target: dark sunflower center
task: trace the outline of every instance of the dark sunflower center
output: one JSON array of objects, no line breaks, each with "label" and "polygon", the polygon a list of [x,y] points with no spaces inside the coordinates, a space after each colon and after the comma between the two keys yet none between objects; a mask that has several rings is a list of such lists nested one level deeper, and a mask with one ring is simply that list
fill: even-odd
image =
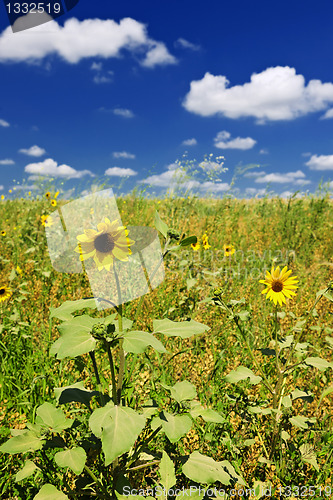
[{"label": "dark sunflower center", "polygon": [[5,289],[1,288],[0,291],[0,295],[4,295],[5,293]]},{"label": "dark sunflower center", "polygon": [[95,249],[100,252],[103,253],[108,253],[112,251],[115,245],[114,240],[114,239],[111,234],[107,233],[104,233],[96,237],[94,241]]},{"label": "dark sunflower center", "polygon": [[283,289],[283,283],[281,281],[277,280],[278,281],[274,281],[272,285],[272,290],[277,293],[282,291]]},{"label": "dark sunflower center", "polygon": [[226,252],[229,252],[230,250],[228,246],[226,249]]}]

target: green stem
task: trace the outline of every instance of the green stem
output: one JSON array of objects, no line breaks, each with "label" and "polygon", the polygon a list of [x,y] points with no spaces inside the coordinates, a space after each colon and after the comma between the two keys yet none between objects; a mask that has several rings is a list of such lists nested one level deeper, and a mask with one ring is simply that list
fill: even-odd
[{"label": "green stem", "polygon": [[101,483],[91,469],[86,465],[85,464],[84,469],[87,473],[92,479],[95,483],[99,489],[101,489],[106,496],[105,498],[110,498],[110,496],[107,491],[103,484]]},{"label": "green stem", "polygon": [[101,383],[97,365],[94,351],[90,351],[89,354],[92,361],[93,366],[96,379],[97,387],[100,393],[100,402],[101,406],[104,406],[105,404],[104,396],[103,393],[103,389]]},{"label": "green stem", "polygon": [[[125,368],[125,358],[123,346],[123,339],[120,339],[119,344],[119,370],[117,387],[117,391],[116,404],[120,405],[121,403],[121,397],[123,380]],[[118,320],[119,332],[120,334],[123,330],[123,325],[122,316],[123,312],[122,308],[122,304],[120,304],[118,308]]]},{"label": "green stem", "polygon": [[105,341],[105,343],[109,360],[112,382],[112,387],[113,401],[116,406],[117,403],[117,386],[115,376],[115,370],[113,360],[112,353],[109,342]]}]

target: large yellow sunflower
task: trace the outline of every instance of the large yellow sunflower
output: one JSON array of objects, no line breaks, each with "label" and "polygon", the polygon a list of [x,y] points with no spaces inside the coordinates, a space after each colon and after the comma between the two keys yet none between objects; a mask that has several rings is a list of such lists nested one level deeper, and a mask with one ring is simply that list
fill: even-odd
[{"label": "large yellow sunflower", "polygon": [[97,224],[97,230],[89,229],[84,230],[84,234],[77,236],[78,244],[75,250],[80,256],[81,261],[93,258],[99,271],[104,268],[109,271],[113,266],[113,262],[115,258],[122,261],[128,261],[128,256],[132,254],[130,247],[135,242],[128,238],[128,232],[124,226],[120,226],[118,220],[112,222],[106,217],[104,222]]},{"label": "large yellow sunflower", "polygon": [[12,295],[12,291],[11,290],[8,286],[4,285],[1,285],[0,288],[0,303],[5,301],[6,300]]},{"label": "large yellow sunflower", "polygon": [[260,293],[264,294],[267,293],[266,298],[272,300],[276,306],[278,302],[279,304],[286,303],[285,297],[290,298],[291,296],[296,294],[293,290],[298,288],[297,283],[298,283],[297,276],[289,277],[293,270],[287,270],[287,265],[280,271],[279,265],[274,271],[274,266],[270,273],[266,270],[266,276],[264,280],[260,280],[260,283],[266,284],[266,288]]}]

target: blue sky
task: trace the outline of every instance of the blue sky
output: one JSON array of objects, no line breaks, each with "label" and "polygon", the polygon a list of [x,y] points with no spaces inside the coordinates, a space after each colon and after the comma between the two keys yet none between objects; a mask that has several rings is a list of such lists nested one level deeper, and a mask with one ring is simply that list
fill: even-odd
[{"label": "blue sky", "polygon": [[[333,191],[333,34],[332,25],[333,5],[326,1],[281,1],[276,4],[262,0],[230,2],[215,0],[198,4],[188,1],[132,1],[114,2],[81,0],[71,11],[55,20],[25,31],[12,33],[3,2],[0,5],[0,194],[6,194],[18,181],[29,190],[38,174],[72,186],[105,181],[125,192],[136,186],[147,187],[150,193],[162,194],[179,183],[183,172],[179,164],[185,151],[198,173],[183,182],[184,187],[205,196],[212,193],[218,196],[230,192],[239,197],[262,195],[268,190],[285,197],[298,190],[314,192],[321,180]],[[233,176],[239,168],[246,170],[231,187]]]}]

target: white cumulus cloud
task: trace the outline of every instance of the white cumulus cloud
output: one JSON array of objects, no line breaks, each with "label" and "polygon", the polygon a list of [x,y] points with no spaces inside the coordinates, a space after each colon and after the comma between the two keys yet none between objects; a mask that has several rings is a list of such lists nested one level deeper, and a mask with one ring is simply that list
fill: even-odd
[{"label": "white cumulus cloud", "polygon": [[0,165],[11,165],[15,164],[14,160],[7,158],[6,159],[0,160]]},{"label": "white cumulus cloud", "polygon": [[332,119],[333,117],[333,108],[330,109],[329,108],[323,116],[321,116],[321,119]]},{"label": "white cumulus cloud", "polygon": [[110,168],[105,171],[105,175],[110,176],[122,177],[133,176],[137,175],[137,172],[130,168],[123,168],[117,167],[114,167]]},{"label": "white cumulus cloud", "polygon": [[[168,51],[165,45],[148,37],[146,25],[128,17],[116,22],[110,19],[105,20],[99,19],[86,19],[81,21],[75,18],[68,19],[62,28],[55,20],[14,34],[9,26],[0,34],[0,62],[18,62],[35,63],[52,54],[56,54],[68,63],[74,64],[85,58],[99,57],[104,59],[121,56],[124,49],[132,53],[144,53],[144,58],[140,63],[148,68],[158,65],[174,64],[177,60]],[[98,63],[93,64],[91,69],[98,70]]]},{"label": "white cumulus cloud", "polygon": [[310,168],[310,169],[319,171],[324,170],[333,170],[333,155],[312,155],[310,159],[304,164]]},{"label": "white cumulus cloud", "polygon": [[36,145],[34,145],[29,148],[23,148],[18,151],[29,156],[38,157],[43,156],[46,152],[46,150]]},{"label": "white cumulus cloud", "polygon": [[113,156],[114,158],[131,159],[135,159],[135,155],[131,153],[124,151],[120,151],[122,152],[113,152]]},{"label": "white cumulus cloud", "polygon": [[54,159],[48,158],[41,162],[37,163],[31,163],[25,166],[24,171],[30,174],[33,174],[33,178],[35,178],[39,175],[57,177],[61,177],[69,179],[76,178],[80,178],[86,175],[89,175],[94,178],[94,174],[88,170],[84,170],[80,171],[73,168],[65,164],[59,165]]},{"label": "white cumulus cloud", "polygon": [[199,51],[201,47],[197,44],[195,44],[183,38],[178,38],[176,42],[175,41],[175,46],[178,47],[195,51]]},{"label": "white cumulus cloud", "polygon": [[134,117],[134,113],[130,110],[125,108],[115,108],[113,111],[114,114],[118,116],[120,116],[126,118],[132,118]]},{"label": "white cumulus cloud", "polygon": [[197,144],[197,140],[195,138],[191,138],[191,139],[184,140],[182,143],[183,145],[188,146],[193,146]]},{"label": "white cumulus cloud", "polygon": [[255,181],[257,183],[289,183],[302,184],[306,184],[310,182],[305,179],[305,174],[300,169],[295,172],[279,173],[273,173],[264,175],[256,178]]},{"label": "white cumulus cloud", "polygon": [[0,119],[0,126],[5,127],[9,127],[10,125],[8,122],[3,119]]},{"label": "white cumulus cloud", "polygon": [[249,137],[244,138],[238,137],[231,139],[231,134],[226,131],[222,131],[217,134],[214,140],[215,147],[222,149],[234,149],[247,150],[253,148],[257,141]]},{"label": "white cumulus cloud", "polygon": [[242,117],[255,117],[260,124],[268,120],[274,121],[281,120],[291,120],[309,113],[324,110],[333,102],[333,83],[323,83],[319,80],[311,80],[306,85],[304,76],[296,73],[296,68],[277,66],[268,68],[260,73],[252,73],[250,82],[229,87],[229,82],[226,76],[220,75],[216,76],[207,72],[201,80],[191,82],[190,89],[183,102],[183,106],[189,111],[204,116],[210,116],[218,114],[234,119]]}]

